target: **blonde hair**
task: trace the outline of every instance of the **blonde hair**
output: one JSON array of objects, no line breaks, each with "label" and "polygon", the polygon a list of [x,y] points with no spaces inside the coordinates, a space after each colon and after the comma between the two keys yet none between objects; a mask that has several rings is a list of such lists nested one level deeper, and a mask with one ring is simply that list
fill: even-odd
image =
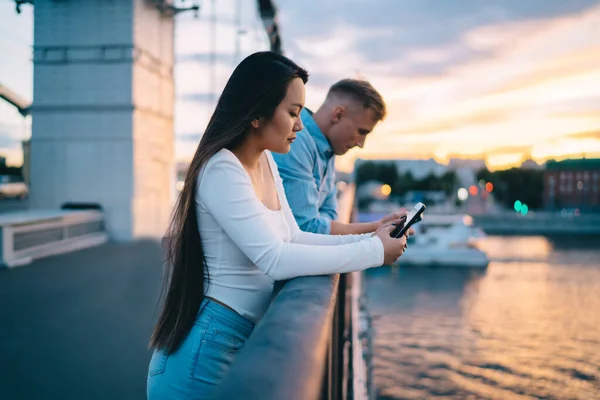
[{"label": "blonde hair", "polygon": [[330,87],[327,95],[328,99],[332,95],[338,94],[347,95],[357,101],[366,109],[371,109],[373,112],[377,121],[383,120],[387,114],[386,105],[382,97],[367,80],[359,79],[352,79],[348,78],[339,81]]}]

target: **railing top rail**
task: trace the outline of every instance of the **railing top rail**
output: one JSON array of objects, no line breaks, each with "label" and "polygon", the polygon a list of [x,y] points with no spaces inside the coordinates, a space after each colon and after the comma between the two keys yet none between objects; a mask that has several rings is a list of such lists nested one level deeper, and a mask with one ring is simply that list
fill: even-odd
[{"label": "railing top rail", "polygon": [[290,280],[283,288],[272,303],[268,311],[256,327],[244,349],[237,357],[228,375],[221,384],[216,399],[246,398],[270,400],[268,399],[305,400],[318,398],[321,388],[325,355],[331,326],[331,320],[339,276],[302,277]]}]

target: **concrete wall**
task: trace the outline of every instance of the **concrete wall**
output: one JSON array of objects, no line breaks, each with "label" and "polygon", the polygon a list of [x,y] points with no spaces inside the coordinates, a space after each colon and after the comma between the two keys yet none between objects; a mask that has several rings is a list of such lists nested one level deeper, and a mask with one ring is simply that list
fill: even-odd
[{"label": "concrete wall", "polygon": [[172,18],[162,16],[144,0],[107,1],[103,0],[65,1],[38,0],[35,7],[34,44],[34,94],[31,147],[31,207],[36,208],[56,208],[67,202],[94,202],[104,206],[109,234],[115,240],[130,240],[138,237],[159,236],[164,233],[171,208],[174,170],[173,159],[173,47],[174,31]]}]

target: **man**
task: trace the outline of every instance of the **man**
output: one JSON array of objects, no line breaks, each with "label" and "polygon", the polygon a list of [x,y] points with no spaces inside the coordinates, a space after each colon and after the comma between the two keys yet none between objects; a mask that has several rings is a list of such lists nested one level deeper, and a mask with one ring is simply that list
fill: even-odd
[{"label": "man", "polygon": [[373,232],[383,224],[396,220],[407,212],[392,213],[379,221],[368,223],[354,223],[346,224],[335,221],[337,217],[337,208],[334,164],[336,155],[343,155],[356,146],[363,147],[367,136],[374,128],[379,121],[385,119],[386,107],[381,95],[367,81],[354,79],[344,79],[334,84],[330,89],[323,104],[314,113],[307,109],[302,110],[301,117],[304,127],[299,133],[288,154],[273,154],[283,181],[287,199],[298,224],[303,231],[325,234],[357,234]]}]

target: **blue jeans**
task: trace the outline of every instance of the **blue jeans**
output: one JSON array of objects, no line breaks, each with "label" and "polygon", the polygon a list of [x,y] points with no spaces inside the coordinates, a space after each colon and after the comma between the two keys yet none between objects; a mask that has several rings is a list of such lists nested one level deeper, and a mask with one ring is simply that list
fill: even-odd
[{"label": "blue jeans", "polygon": [[231,310],[209,299],[205,299],[202,303],[195,323],[185,340],[177,351],[168,355],[162,350],[155,350],[150,361],[147,380],[147,394],[148,400],[167,399],[171,400],[194,399],[209,399],[212,393],[226,375],[236,355],[244,346],[254,327],[253,323]]}]

